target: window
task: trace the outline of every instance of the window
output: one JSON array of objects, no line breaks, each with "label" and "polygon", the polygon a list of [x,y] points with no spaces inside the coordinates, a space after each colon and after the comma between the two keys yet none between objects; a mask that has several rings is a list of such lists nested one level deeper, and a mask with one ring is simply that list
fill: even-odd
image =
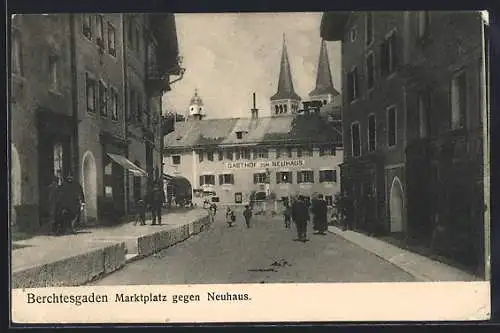
[{"label": "window", "polygon": [[303,153],[303,152],[302,148],[298,147],[300,148],[297,148],[297,157],[302,157]]},{"label": "window", "polygon": [[90,113],[95,113],[96,111],[96,81],[90,77],[88,73],[86,73],[86,87],[87,107],[87,111]]},{"label": "window", "polygon": [[237,131],[239,132],[236,132],[236,135],[237,139],[242,139],[243,137],[243,133],[241,131]]},{"label": "window", "polygon": [[278,146],[276,149],[276,158],[280,158],[281,156],[281,150]]},{"label": "window", "polygon": [[240,150],[238,148],[235,152],[235,158],[236,160],[240,160],[241,156]]},{"label": "window", "polygon": [[368,151],[372,152],[376,150],[376,119],[374,114],[372,114],[368,116]]},{"label": "window", "polygon": [[313,149],[311,148],[307,148],[302,152],[304,152],[304,156],[312,157],[313,155]]},{"label": "window", "polygon": [[226,158],[229,160],[233,160],[233,151],[231,150],[227,150],[226,153]]},{"label": "window", "polygon": [[396,141],[397,129],[396,108],[395,106],[392,106],[387,109],[388,130],[388,146],[391,147],[395,146],[397,142]]},{"label": "window", "polygon": [[466,105],[467,101],[466,94],[466,77],[465,72],[461,72],[455,76],[452,80],[451,87],[451,128],[454,129],[465,127],[466,123]]},{"label": "window", "polygon": [[57,143],[54,145],[53,152],[54,170],[54,174],[63,173],[63,147],[61,143]]},{"label": "window", "polygon": [[199,157],[199,162],[203,162],[204,157],[204,153],[202,150],[201,153],[200,151],[198,155]]},{"label": "window", "polygon": [[267,174],[268,173],[262,172],[264,173],[255,173],[253,176],[254,180],[254,184],[265,184],[265,183],[269,184],[270,182],[269,178]]},{"label": "window", "polygon": [[223,153],[224,152],[220,151],[218,153],[218,160],[221,161],[223,160]]},{"label": "window", "polygon": [[325,156],[326,148],[325,146],[320,146],[319,149],[319,156]]},{"label": "window", "polygon": [[208,152],[207,155],[207,159],[210,161],[214,161],[214,152]]},{"label": "window", "polygon": [[287,106],[285,103],[284,108],[284,113],[287,113],[288,109],[287,111]]},{"label": "window", "polygon": [[83,18],[82,31],[85,36],[89,39],[92,39],[92,19],[91,15],[87,14],[83,14]]},{"label": "window", "polygon": [[266,149],[259,149],[257,152],[257,157],[260,158],[268,158],[268,150]]},{"label": "window", "polygon": [[429,15],[428,11],[420,11],[418,12],[417,13],[417,29],[418,37],[421,38],[426,37],[427,33],[428,33],[429,19]]},{"label": "window", "polygon": [[279,184],[292,184],[292,172],[277,172],[276,175],[276,183]]},{"label": "window", "polygon": [[292,148],[287,148],[287,157],[291,158],[292,156]]},{"label": "window", "polygon": [[19,33],[14,33],[12,36],[12,51],[11,49],[12,72],[19,75],[22,75],[22,54],[21,37]]},{"label": "window", "polygon": [[327,104],[327,100],[323,100],[323,105],[326,105]]},{"label": "window", "polygon": [[246,149],[242,149],[241,154],[241,158],[244,159],[250,159],[251,157],[250,150]]},{"label": "window", "polygon": [[223,175],[219,175],[219,185],[235,184],[234,183],[234,175],[232,174],[221,174]]},{"label": "window", "polygon": [[357,27],[353,27],[350,31],[350,42],[355,42],[356,40],[358,35],[358,31]]},{"label": "window", "polygon": [[320,183],[327,182],[337,182],[337,175],[336,170],[320,170],[319,173],[319,181]]},{"label": "window", "polygon": [[375,77],[375,65],[374,54],[375,53],[371,52],[367,55],[366,61],[367,77],[367,85],[368,89],[372,89],[374,87]]},{"label": "window", "polygon": [[347,75],[347,84],[348,100],[351,102],[357,99],[358,97],[358,72],[356,67],[354,67]]},{"label": "window", "polygon": [[305,183],[314,183],[314,174],[312,170],[305,170],[303,171],[298,171],[297,174],[297,182],[298,184]]},{"label": "window", "polygon": [[101,80],[99,83],[99,107],[101,116],[106,117],[107,117],[107,111],[108,113],[107,106],[107,89],[103,82]]},{"label": "window", "polygon": [[181,163],[181,156],[179,155],[176,155],[172,156],[172,163],[175,165],[180,165]]},{"label": "window", "polygon": [[394,73],[396,69],[397,63],[397,44],[396,33],[392,32],[384,41],[381,46],[381,69],[383,75],[388,75]]},{"label": "window", "polygon": [[111,23],[108,23],[108,31],[107,29],[108,35],[108,51],[110,55],[115,56],[116,56],[116,31],[114,27]]},{"label": "window", "polygon": [[215,185],[215,175],[201,175],[200,178],[200,186],[203,185]]},{"label": "window", "polygon": [[325,195],[324,197],[325,201],[328,206],[333,206],[333,196],[329,195]]},{"label": "window", "polygon": [[366,27],[365,31],[366,33],[366,37],[365,42],[366,40],[366,45],[370,45],[373,41],[374,37],[373,39],[373,13],[371,12],[367,12],[366,15],[365,27]]},{"label": "window", "polygon": [[430,126],[429,117],[429,98],[427,93],[422,92],[418,96],[417,102],[418,114],[418,124],[419,138],[423,138],[427,137],[430,131],[429,124]]},{"label": "window", "polygon": [[51,89],[55,91],[59,91],[60,85],[60,80],[59,76],[60,66],[59,57],[55,55],[53,55],[49,57],[49,77],[51,88]]},{"label": "window", "polygon": [[111,114],[112,120],[118,120],[118,108],[119,110],[118,101],[118,93],[115,88],[111,88],[110,91],[110,96]]},{"label": "window", "polygon": [[104,25],[103,16],[101,15],[97,15],[96,18],[96,22],[97,38],[97,42],[100,47],[104,48]]},{"label": "window", "polygon": [[362,154],[361,153],[360,130],[359,123],[353,123],[351,126],[351,131],[352,149],[352,153],[353,157],[358,157]]},{"label": "window", "polygon": [[277,105],[275,105],[275,114],[278,114],[279,112],[279,106]]}]

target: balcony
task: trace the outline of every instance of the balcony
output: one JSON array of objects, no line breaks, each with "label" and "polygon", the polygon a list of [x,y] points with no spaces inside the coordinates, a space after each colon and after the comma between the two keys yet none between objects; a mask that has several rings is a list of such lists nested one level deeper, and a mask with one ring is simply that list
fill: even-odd
[{"label": "balcony", "polygon": [[170,91],[169,79],[169,75],[165,75],[161,70],[159,66],[155,63],[153,64],[148,64],[147,69],[145,83],[146,91],[153,95],[157,95],[159,96],[166,91]]}]

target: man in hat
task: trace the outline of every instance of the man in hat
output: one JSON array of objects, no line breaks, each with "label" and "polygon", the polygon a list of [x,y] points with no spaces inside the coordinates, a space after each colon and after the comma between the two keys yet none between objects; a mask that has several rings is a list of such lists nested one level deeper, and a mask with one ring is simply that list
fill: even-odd
[{"label": "man in hat", "polygon": [[292,218],[296,225],[297,231],[297,240],[299,241],[306,242],[307,240],[306,235],[307,237],[307,222],[309,219],[309,212],[303,197],[304,196],[300,195],[299,196],[296,201],[293,202],[292,207]]},{"label": "man in hat", "polygon": [[61,186],[60,193],[59,207],[64,217],[64,229],[74,232],[75,227],[79,224],[81,216],[81,211],[82,207],[85,203],[83,190],[81,185],[77,182],[73,180],[73,176],[71,174],[66,177],[66,179]]},{"label": "man in hat", "polygon": [[153,186],[151,197],[152,219],[152,225],[156,225],[156,221],[158,218],[158,225],[161,225],[161,219],[163,203],[165,202],[165,194],[162,185],[160,181],[157,181]]}]

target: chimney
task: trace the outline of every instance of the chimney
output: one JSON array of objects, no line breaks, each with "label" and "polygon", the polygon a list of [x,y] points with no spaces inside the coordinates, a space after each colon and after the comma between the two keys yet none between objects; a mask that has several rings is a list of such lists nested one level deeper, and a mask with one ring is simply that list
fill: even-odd
[{"label": "chimney", "polygon": [[258,109],[256,107],[256,94],[254,91],[253,96],[253,108],[251,110],[251,118],[253,119],[257,119],[258,117]]}]

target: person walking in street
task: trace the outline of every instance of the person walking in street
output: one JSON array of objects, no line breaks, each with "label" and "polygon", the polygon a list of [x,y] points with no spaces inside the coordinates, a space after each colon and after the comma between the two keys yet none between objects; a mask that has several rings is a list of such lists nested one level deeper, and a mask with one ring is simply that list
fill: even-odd
[{"label": "person walking in street", "polygon": [[228,227],[232,227],[236,220],[236,217],[234,213],[231,209],[230,207],[227,207],[225,216],[226,220],[226,222],[228,225]]},{"label": "person walking in street", "polygon": [[285,202],[284,204],[284,208],[283,212],[284,218],[285,228],[290,228],[291,220],[291,208],[288,202]]},{"label": "person walking in street", "polygon": [[319,194],[317,198],[315,199],[314,208],[314,212],[313,214],[316,226],[315,231],[316,229],[316,234],[322,235],[326,235],[326,232],[328,228],[327,223],[327,210],[328,210],[326,202],[324,199],[322,194]]},{"label": "person walking in street", "polygon": [[317,194],[314,194],[311,201],[310,212],[312,216],[313,230],[315,234],[317,234],[319,229],[318,211],[319,201]]},{"label": "person walking in street", "polygon": [[85,203],[83,190],[81,185],[78,182],[74,181],[72,175],[68,175],[66,179],[61,186],[60,190],[58,210],[60,215],[59,215],[62,231],[68,231],[74,234],[76,227],[80,221],[82,207]]},{"label": "person walking in street", "polygon": [[48,202],[48,206],[49,222],[51,227],[54,232],[58,232],[57,231],[59,227],[56,220],[56,215],[58,203],[59,198],[57,197],[59,196],[60,184],[59,178],[56,176],[54,176],[52,181],[50,185],[49,184]]},{"label": "person walking in street", "polygon": [[246,204],[245,209],[243,212],[243,215],[248,229],[249,227],[250,229],[250,223],[252,215],[252,212],[248,204],[247,206]]},{"label": "person walking in street", "polygon": [[308,209],[302,195],[299,195],[298,199],[292,204],[292,218],[296,225],[297,231],[298,241],[307,242],[307,223],[310,218]]},{"label": "person walking in street", "polygon": [[[163,203],[165,202],[165,194],[162,185],[158,180],[153,186],[151,194],[152,221],[152,225],[161,225],[161,219]],[[158,220],[158,223],[155,222]]]}]

